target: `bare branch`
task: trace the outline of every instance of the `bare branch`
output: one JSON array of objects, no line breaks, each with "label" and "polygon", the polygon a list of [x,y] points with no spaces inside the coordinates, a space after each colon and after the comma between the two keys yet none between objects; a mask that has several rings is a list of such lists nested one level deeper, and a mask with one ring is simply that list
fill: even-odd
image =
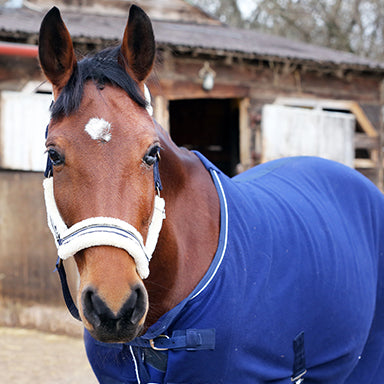
[{"label": "bare branch", "polygon": [[337,49],[349,51],[368,56],[377,59],[384,59],[384,0],[253,0],[255,6],[251,14],[244,16],[241,12],[237,0],[188,0],[206,9],[214,10],[215,14],[227,23],[234,26],[252,28],[271,33],[331,47]]}]

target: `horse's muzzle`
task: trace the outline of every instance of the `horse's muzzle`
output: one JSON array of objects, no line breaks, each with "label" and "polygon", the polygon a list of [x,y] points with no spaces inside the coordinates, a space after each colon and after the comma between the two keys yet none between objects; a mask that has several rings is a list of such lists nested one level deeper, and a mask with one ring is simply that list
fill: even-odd
[{"label": "horse's muzzle", "polygon": [[81,295],[83,316],[92,327],[92,329],[88,329],[92,336],[98,340],[104,342],[128,342],[135,338],[141,331],[146,313],[148,304],[148,298],[146,290],[142,284],[138,284],[131,289],[130,295],[117,313],[113,313],[104,300],[100,296],[95,288],[91,286],[86,287]]}]

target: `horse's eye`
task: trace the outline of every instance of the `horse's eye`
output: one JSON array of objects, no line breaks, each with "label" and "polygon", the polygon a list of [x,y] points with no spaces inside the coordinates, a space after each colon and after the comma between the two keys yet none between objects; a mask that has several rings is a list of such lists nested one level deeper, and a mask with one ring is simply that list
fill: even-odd
[{"label": "horse's eye", "polygon": [[51,148],[47,150],[48,154],[49,157],[53,165],[56,166],[60,165],[64,163],[64,155],[60,154],[56,149]]},{"label": "horse's eye", "polygon": [[159,159],[159,155],[160,147],[156,145],[152,147],[151,147],[146,154],[143,159],[143,160],[147,165],[151,166]]}]

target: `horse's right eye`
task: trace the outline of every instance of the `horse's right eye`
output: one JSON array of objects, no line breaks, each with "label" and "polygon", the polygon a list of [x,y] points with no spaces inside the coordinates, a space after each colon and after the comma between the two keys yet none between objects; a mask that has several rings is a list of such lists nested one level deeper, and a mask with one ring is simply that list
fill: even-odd
[{"label": "horse's right eye", "polygon": [[64,160],[64,155],[60,154],[56,149],[51,148],[47,150],[48,154],[48,155],[53,165],[56,166],[63,164],[65,159]]},{"label": "horse's right eye", "polygon": [[156,144],[150,148],[144,157],[143,160],[148,166],[152,166],[155,162],[159,160],[160,156],[160,149],[159,145]]}]

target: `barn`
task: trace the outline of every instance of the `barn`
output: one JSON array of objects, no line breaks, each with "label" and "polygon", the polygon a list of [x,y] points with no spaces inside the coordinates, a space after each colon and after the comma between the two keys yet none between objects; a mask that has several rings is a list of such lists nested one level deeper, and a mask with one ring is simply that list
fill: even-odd
[{"label": "barn", "polygon": [[[383,83],[384,65],[355,55],[247,30],[231,28],[183,0],[142,0],[137,3],[152,17],[157,45],[157,63],[148,83],[152,96],[155,117],[169,132],[178,145],[199,150],[228,174],[233,175],[261,162],[286,155],[317,155],[343,162],[359,170],[382,189],[383,185],[382,146],[382,114],[384,99]],[[71,33],[78,56],[118,43],[124,29],[130,2],[123,0],[31,0],[21,2],[9,1],[0,8],[0,306],[0,323],[40,326],[46,329],[66,328],[65,316],[57,276],[52,272],[56,253],[46,224],[41,185],[44,165],[44,130],[49,118],[48,108],[52,99],[49,86],[43,80],[37,61],[37,44],[39,25],[46,11],[54,4],[60,7],[64,19]],[[71,278],[73,287],[77,276],[72,271]]]}]

